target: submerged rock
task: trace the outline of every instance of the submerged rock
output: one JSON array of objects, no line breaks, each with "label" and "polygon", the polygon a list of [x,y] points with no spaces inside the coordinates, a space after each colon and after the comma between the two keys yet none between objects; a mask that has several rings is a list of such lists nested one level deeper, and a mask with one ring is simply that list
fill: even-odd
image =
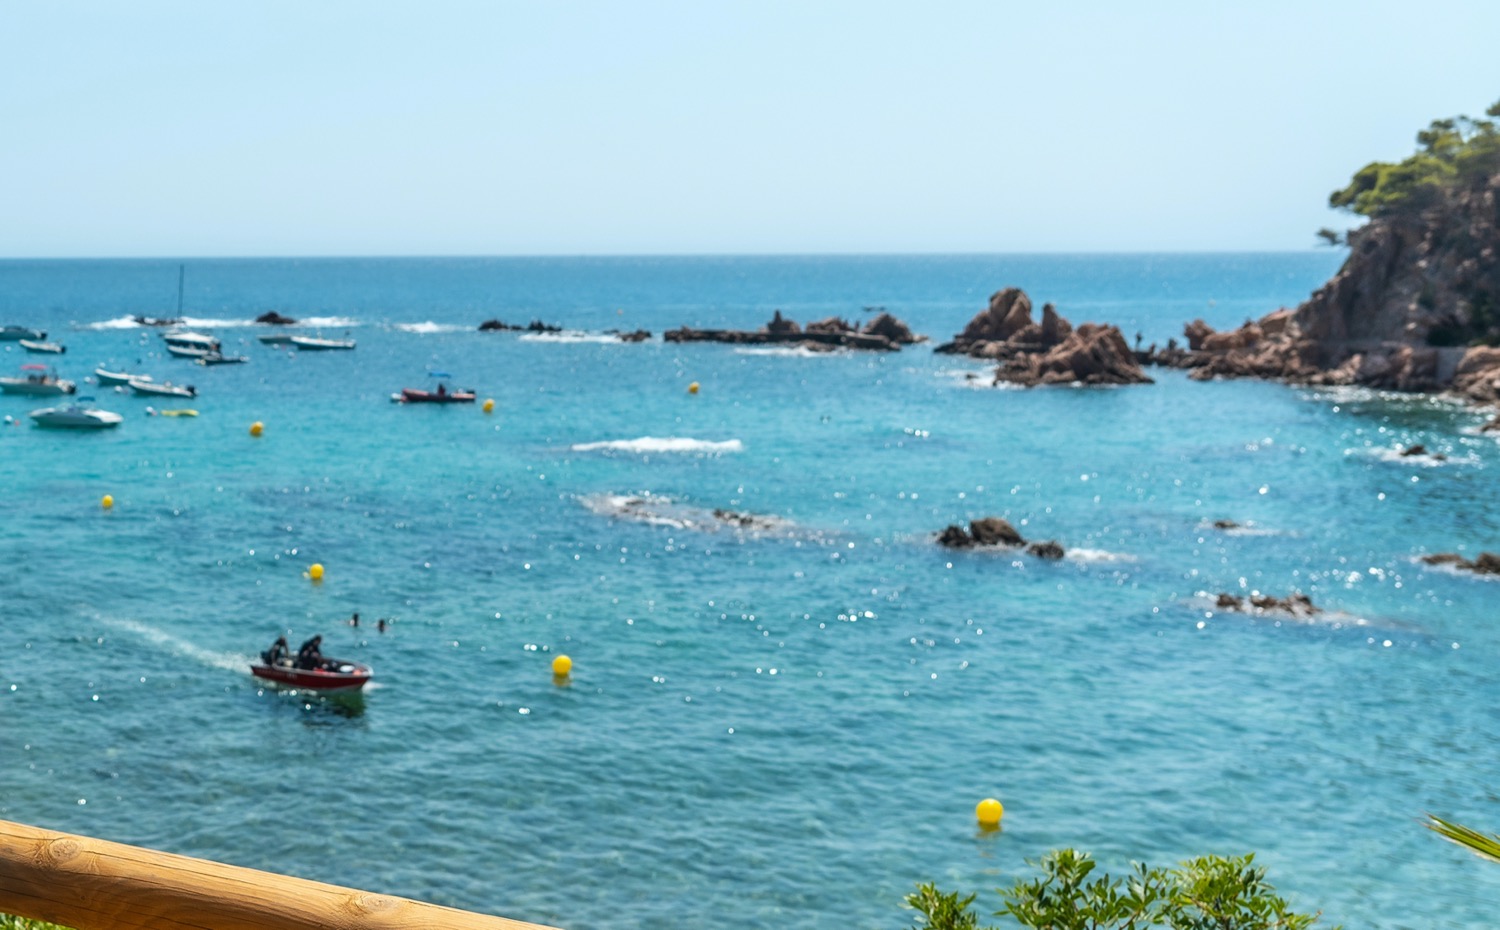
[{"label": "submerged rock", "polygon": [[937,544],[950,548],[971,548],[976,546],[998,548],[1015,548],[1026,547],[1026,553],[1045,560],[1055,560],[1064,558],[1065,549],[1056,541],[1042,541],[1029,544],[1008,520],[997,517],[985,517],[971,521],[968,528],[956,524],[945,527],[937,536]]},{"label": "submerged rock", "polygon": [[949,525],[942,530],[937,537],[937,541],[940,545],[950,548],[966,548],[975,546],[975,542],[964,527],[956,525]]},{"label": "submerged rock", "polygon": [[1322,609],[1313,604],[1309,597],[1300,593],[1294,593],[1282,598],[1267,595],[1253,594],[1247,597],[1226,593],[1219,593],[1215,602],[1217,609],[1248,613],[1269,613],[1282,614],[1298,619],[1308,618],[1322,614]]},{"label": "submerged rock", "polygon": [[1477,558],[1471,561],[1456,553],[1436,553],[1422,556],[1420,560],[1426,564],[1437,565],[1451,565],[1456,568],[1478,574],[1491,575],[1500,575],[1500,555],[1482,551]]},{"label": "submerged rock", "polygon": [[1060,560],[1066,555],[1063,547],[1055,541],[1033,542],[1027,549],[1028,554],[1047,560]]},{"label": "submerged rock", "polygon": [[1212,525],[1215,529],[1224,530],[1240,529],[1242,525],[1235,521],[1226,519],[1214,520]]}]

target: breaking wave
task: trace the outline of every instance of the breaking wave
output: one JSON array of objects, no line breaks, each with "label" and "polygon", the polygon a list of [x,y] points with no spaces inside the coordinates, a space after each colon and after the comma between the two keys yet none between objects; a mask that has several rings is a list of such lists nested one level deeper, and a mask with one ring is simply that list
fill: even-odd
[{"label": "breaking wave", "polygon": [[737,439],[718,441],[703,440],[680,437],[648,437],[627,440],[613,440],[574,444],[569,449],[576,452],[609,451],[643,454],[656,453],[719,454],[743,451],[743,443]]}]

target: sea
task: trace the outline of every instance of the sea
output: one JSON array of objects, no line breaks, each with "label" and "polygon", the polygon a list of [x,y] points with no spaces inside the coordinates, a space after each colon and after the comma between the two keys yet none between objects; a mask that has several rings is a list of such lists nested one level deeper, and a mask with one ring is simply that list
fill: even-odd
[{"label": "sea", "polygon": [[[1072,321],[1117,323],[1131,343],[1163,345],[1195,317],[1224,328],[1304,300],[1342,260],[1327,252],[1240,254],[80,260],[0,262],[0,321],[45,329],[67,354],[36,357],[3,343],[0,370],[47,363],[125,421],[99,434],[37,429],[27,415],[46,401],[0,398],[0,819],[562,927],[901,928],[918,919],[902,902],[922,881],[970,894],[986,917],[1050,849],[1088,850],[1108,872],[1248,852],[1293,906],[1349,928],[1470,928],[1492,922],[1500,870],[1423,829],[1427,813],[1500,832],[1500,582],[1421,562],[1427,552],[1500,550],[1500,445],[1477,429],[1489,415],[1443,398],[1241,381],[1196,382],[1168,369],[1131,388],[993,387],[986,363],[937,353],[1002,287],[1019,286]],[[931,341],[888,354],[662,341],[676,326],[756,328],[772,317],[866,321],[883,307]],[[325,652],[375,669],[365,691],[344,698],[266,687],[248,666],[280,634],[296,645],[321,633]],[[943,527],[990,515],[1066,550],[1057,562],[1010,550],[943,550],[934,541]],[[207,369],[173,357],[142,317],[180,317],[249,362]],[[164,401],[90,383],[98,365],[196,386],[197,398]],[[355,351],[309,352],[259,342],[268,310],[299,319],[297,332],[356,341]],[[1217,594],[1307,595],[1322,611],[1311,619],[1219,610]],[[390,394],[443,381],[482,402],[444,407],[396,405]],[[478,332],[486,319],[562,326],[561,332]],[[1004,803],[1001,829],[980,829],[974,807],[987,797]],[[652,339],[622,344],[608,331],[640,329]]]}]

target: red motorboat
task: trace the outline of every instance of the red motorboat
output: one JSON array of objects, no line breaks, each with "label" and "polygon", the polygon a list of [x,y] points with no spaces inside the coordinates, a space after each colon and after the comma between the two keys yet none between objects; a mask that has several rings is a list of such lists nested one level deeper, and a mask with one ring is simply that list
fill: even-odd
[{"label": "red motorboat", "polygon": [[317,690],[360,689],[372,676],[372,670],[368,666],[344,660],[330,658],[324,660],[321,667],[309,669],[296,668],[292,665],[283,663],[267,664],[263,661],[250,666],[253,676],[292,687]]},{"label": "red motorboat", "polygon": [[440,385],[436,391],[429,391],[407,388],[403,388],[400,394],[392,398],[402,403],[474,403],[477,395],[471,390],[467,391],[448,391]]}]

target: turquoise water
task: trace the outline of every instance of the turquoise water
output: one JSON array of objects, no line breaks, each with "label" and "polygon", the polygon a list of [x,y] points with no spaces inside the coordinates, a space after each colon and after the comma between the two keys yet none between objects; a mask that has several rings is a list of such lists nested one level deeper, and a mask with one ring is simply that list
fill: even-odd
[{"label": "turquoise water", "polygon": [[[127,420],[111,434],[77,435],[23,424],[35,401],[0,396],[0,470],[0,726],[0,818],[562,926],[894,927],[911,923],[899,901],[920,880],[982,892],[1030,874],[1024,862],[1060,845],[1090,849],[1110,867],[1253,850],[1296,904],[1353,927],[1471,927],[1489,922],[1500,873],[1420,828],[1427,810],[1500,831],[1496,585],[1417,563],[1419,553],[1498,545],[1497,443],[1472,431],[1484,416],[1436,400],[1190,380],[1160,371],[1156,385],[1124,389],[976,389],[963,375],[983,367],[916,347],[897,354],[820,356],[659,342],[673,325],[756,327],[776,308],[801,320],[881,305],[943,342],[1004,285],[1020,285],[1076,322],[1103,319],[1162,342],[1195,315],[1223,327],[1300,300],[1335,268],[1337,255],[248,261],[189,261],[183,311],[252,361],[208,371],[165,356],[159,337],[127,318],[176,312],[176,262],[0,262],[0,320],[44,327],[70,348],[57,367],[79,380],[104,362],[198,385],[197,419],[147,416],[145,399],[100,393]],[[321,631],[328,652],[370,663],[378,678],[361,698],[332,700],[260,689],[245,664],[281,632],[295,643]],[[1065,561],[937,549],[930,536],[946,524],[989,513],[1070,549]],[[246,322],[267,309],[319,321],[322,333],[358,339],[356,352],[301,355],[260,345]],[[1208,594],[1305,591],[1330,613],[1308,623],[1215,612]],[[386,399],[436,367],[495,401],[497,410],[405,408]],[[474,332],[488,318],[654,331],[645,345]],[[715,507],[778,518],[768,531],[736,532],[703,519]],[[1001,833],[977,832],[972,809],[986,795],[1007,805]],[[554,686],[548,664],[560,652],[574,659],[572,682]],[[1413,441],[1448,455],[1444,462],[1395,455]],[[1231,535],[1207,527],[1221,517],[1251,526]],[[35,360],[9,346],[0,368]],[[303,574],[316,561],[328,570],[316,587]]]}]

